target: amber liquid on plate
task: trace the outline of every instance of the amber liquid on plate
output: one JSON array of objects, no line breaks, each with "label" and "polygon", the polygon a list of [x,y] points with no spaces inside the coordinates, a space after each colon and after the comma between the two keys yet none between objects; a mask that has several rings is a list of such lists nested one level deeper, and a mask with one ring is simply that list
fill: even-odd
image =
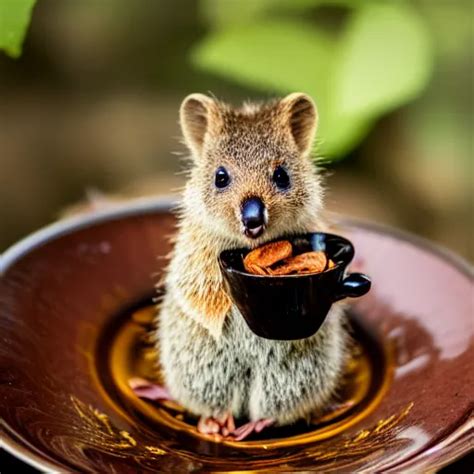
[{"label": "amber liquid on plate", "polygon": [[[196,431],[197,419],[185,412],[184,408],[173,402],[153,402],[138,398],[129,387],[128,382],[132,377],[139,377],[162,384],[156,348],[154,341],[155,322],[158,308],[149,301],[126,311],[114,320],[113,324],[103,332],[97,355],[97,372],[104,389],[138,424],[153,429],[158,425],[194,436],[204,437]],[[252,445],[256,443],[275,444],[287,443],[294,444],[302,442],[310,436],[311,440],[328,438],[341,432],[371,412],[382,396],[388,380],[387,355],[378,344],[370,332],[363,328],[356,318],[351,318],[352,322],[354,345],[351,359],[347,365],[338,400],[331,404],[324,413],[314,414],[309,422],[300,422],[288,427],[270,428],[244,442],[240,442],[239,446]]]}]

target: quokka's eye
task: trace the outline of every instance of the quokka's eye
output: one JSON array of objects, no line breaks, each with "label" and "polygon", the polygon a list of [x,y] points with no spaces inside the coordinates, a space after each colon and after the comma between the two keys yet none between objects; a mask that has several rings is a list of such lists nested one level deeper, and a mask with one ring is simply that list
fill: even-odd
[{"label": "quokka's eye", "polygon": [[224,188],[228,186],[230,182],[230,177],[227,171],[224,167],[220,166],[216,171],[215,176],[215,186],[220,189]]},{"label": "quokka's eye", "polygon": [[279,189],[284,190],[289,188],[290,184],[290,180],[289,176],[287,172],[282,166],[278,166],[274,171],[272,179],[275,184]]}]

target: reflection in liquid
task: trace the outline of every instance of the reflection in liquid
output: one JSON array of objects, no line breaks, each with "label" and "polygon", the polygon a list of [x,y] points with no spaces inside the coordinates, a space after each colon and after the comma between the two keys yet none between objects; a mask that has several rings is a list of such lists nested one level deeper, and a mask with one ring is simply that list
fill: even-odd
[{"label": "reflection in liquid", "polygon": [[[196,431],[197,419],[188,414],[176,403],[167,401],[155,403],[139,399],[129,387],[128,380],[134,377],[139,377],[162,384],[160,371],[156,363],[156,349],[150,336],[153,329],[153,322],[157,309],[152,306],[144,306],[134,310],[120,318],[118,324],[111,328],[104,340],[106,344],[105,350],[99,353],[100,368],[99,372],[105,387],[132,416],[137,416],[152,429],[163,426],[203,439],[208,438]],[[224,440],[223,443],[230,446],[251,447],[256,443],[265,448],[278,446],[298,444],[331,437],[342,432],[373,410],[381,398],[389,382],[391,372],[386,366],[386,355],[373,339],[354,321],[355,346],[352,357],[349,361],[338,401],[331,406],[326,413],[313,416],[309,424],[302,421],[291,426],[267,429],[263,434],[252,437],[253,441],[239,442]]]}]

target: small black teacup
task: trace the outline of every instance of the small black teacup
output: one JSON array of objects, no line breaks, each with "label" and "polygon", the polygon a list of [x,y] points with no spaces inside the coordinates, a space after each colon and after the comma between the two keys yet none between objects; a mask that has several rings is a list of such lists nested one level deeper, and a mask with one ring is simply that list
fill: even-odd
[{"label": "small black teacup", "polygon": [[253,332],[260,337],[277,340],[291,340],[307,338],[315,334],[324,321],[333,303],[347,297],[359,297],[367,293],[372,285],[369,277],[360,273],[345,274],[346,267],[354,257],[354,248],[350,241],[337,235],[319,232],[285,238],[292,243],[294,255],[311,251],[324,251],[327,257],[335,263],[334,267],[320,273],[271,276],[250,274],[245,271],[242,261],[250,249],[226,250],[220,254],[219,262],[228,285],[231,297]]}]

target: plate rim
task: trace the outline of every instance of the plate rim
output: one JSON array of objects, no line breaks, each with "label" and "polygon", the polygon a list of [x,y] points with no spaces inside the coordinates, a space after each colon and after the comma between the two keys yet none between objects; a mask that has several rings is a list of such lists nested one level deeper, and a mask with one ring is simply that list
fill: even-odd
[{"label": "plate rim", "polygon": [[[66,218],[43,227],[31,233],[9,247],[0,256],[0,278],[19,260],[36,249],[50,242],[81,229],[111,221],[123,219],[128,217],[173,211],[180,200],[177,195],[164,195],[157,197],[135,199],[117,204],[113,207],[88,214],[82,214]],[[474,266],[453,251],[441,245],[407,231],[399,229],[389,225],[376,223],[368,220],[353,218],[332,212],[328,212],[331,221],[352,228],[367,230],[374,233],[387,235],[406,242],[434,254],[454,267],[470,279],[474,278]],[[3,423],[0,423],[0,447],[27,464],[41,471],[46,469],[50,472],[67,472],[55,462],[51,462],[39,454],[27,449],[25,445],[8,434]],[[437,460],[435,468],[441,468],[458,459],[468,452],[468,449],[461,449],[453,454],[450,449],[460,440],[472,424],[472,413],[454,431],[449,434],[448,439],[440,440],[428,449],[432,449],[440,443],[445,451]],[[398,469],[404,466],[414,469],[425,464],[427,460],[422,456],[425,451],[421,451],[400,462],[388,467],[388,470]]]}]

